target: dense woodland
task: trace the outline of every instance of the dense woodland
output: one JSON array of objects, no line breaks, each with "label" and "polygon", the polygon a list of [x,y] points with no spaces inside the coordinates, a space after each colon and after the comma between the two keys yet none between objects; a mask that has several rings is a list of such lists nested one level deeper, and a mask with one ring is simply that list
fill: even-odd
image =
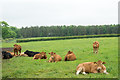
[{"label": "dense woodland", "polygon": [[2,30],[2,35],[3,39],[10,38],[22,38],[37,37],[47,37],[51,36],[49,37],[56,36],[70,36],[85,35],[91,35],[106,34],[117,34],[118,32],[118,28],[120,25],[116,24],[112,25],[98,25],[84,26],[80,25],[78,26],[72,25],[68,26],[64,25],[60,26],[37,26],[23,27],[19,29],[13,26],[9,26],[7,22],[3,21],[0,22],[0,27]]}]

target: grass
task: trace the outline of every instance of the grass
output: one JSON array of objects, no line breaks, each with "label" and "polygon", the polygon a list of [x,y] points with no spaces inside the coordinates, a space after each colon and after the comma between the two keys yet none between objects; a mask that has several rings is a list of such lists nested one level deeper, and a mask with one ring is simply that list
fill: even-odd
[{"label": "grass", "polygon": [[[95,38],[77,39],[61,40],[47,41],[43,41],[29,42],[17,43],[20,44],[22,47],[22,52],[23,52],[28,49],[29,50],[33,51],[37,51],[41,52],[43,51],[47,52],[47,55],[48,59],[36,60],[32,60],[32,57],[15,57],[8,60],[3,60],[2,65],[2,77],[5,78],[118,78],[118,38],[116,37],[111,37],[109,38]],[[100,73],[101,74],[93,74],[91,73],[87,75],[78,74],[80,75],[75,75],[75,71],[78,64],[85,62],[91,62],[96,61],[100,60],[101,60],[106,62],[105,67],[106,65],[107,70],[109,73],[108,75]],[[48,53],[52,51],[57,53],[58,54],[64,59],[65,54],[69,51],[67,50],[70,50],[74,52],[77,57],[77,60],[73,61],[66,61],[68,62],[63,61],[55,63],[49,63],[45,61],[48,61],[50,56]],[[100,45],[99,52],[99,54],[93,54],[93,52],[92,43],[95,41],[99,41]],[[12,43],[7,43],[3,42],[2,45],[2,47],[13,47],[14,42]]]}]

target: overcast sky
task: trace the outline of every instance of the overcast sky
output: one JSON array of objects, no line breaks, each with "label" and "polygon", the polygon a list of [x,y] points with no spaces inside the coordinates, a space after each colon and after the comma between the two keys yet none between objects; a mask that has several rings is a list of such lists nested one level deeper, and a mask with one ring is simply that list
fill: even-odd
[{"label": "overcast sky", "polygon": [[0,0],[0,21],[6,21],[9,25],[18,27],[35,26],[35,25],[44,26],[49,25],[47,26],[54,25],[95,25],[112,24],[117,24],[118,22],[118,1],[120,0]]}]

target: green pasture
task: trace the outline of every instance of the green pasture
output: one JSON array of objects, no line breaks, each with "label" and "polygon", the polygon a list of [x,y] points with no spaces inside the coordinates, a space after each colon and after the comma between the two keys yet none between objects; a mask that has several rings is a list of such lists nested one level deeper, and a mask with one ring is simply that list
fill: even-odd
[{"label": "green pasture", "polygon": [[[2,77],[5,78],[118,78],[118,37],[106,37],[102,38],[94,38],[76,39],[62,40],[44,41],[40,41],[28,42],[18,43],[16,44],[20,44],[22,47],[22,52],[29,50],[33,51],[42,52],[43,51],[47,53],[47,59],[35,60],[34,61],[32,57],[14,57],[8,60],[2,60]],[[108,75],[100,73],[94,74],[91,73],[86,75],[80,74],[79,75],[75,75],[75,71],[78,64],[85,62],[94,62],[100,60],[101,60],[107,63],[105,65],[107,69],[107,70],[109,73]],[[62,57],[62,61],[64,58],[64,57],[69,50],[73,51],[76,56],[77,56],[77,60],[73,61],[66,61],[68,62],[63,61],[55,63],[49,63],[46,61],[48,61],[50,56],[48,53],[53,51],[54,52]],[[98,54],[93,54],[93,50],[92,45],[94,41],[99,41],[100,45],[99,52]],[[14,47],[12,46],[16,43],[13,42],[7,43],[3,42],[2,45],[2,47]]]}]

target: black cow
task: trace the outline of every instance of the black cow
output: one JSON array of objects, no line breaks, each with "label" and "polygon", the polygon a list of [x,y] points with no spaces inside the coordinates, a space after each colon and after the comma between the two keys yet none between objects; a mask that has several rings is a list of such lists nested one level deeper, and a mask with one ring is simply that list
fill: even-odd
[{"label": "black cow", "polygon": [[35,52],[27,50],[23,53],[26,54],[30,57],[32,57],[36,54],[41,53],[39,52]]},{"label": "black cow", "polygon": [[9,52],[3,51],[2,52],[2,58],[5,59],[9,59],[13,57]]}]

